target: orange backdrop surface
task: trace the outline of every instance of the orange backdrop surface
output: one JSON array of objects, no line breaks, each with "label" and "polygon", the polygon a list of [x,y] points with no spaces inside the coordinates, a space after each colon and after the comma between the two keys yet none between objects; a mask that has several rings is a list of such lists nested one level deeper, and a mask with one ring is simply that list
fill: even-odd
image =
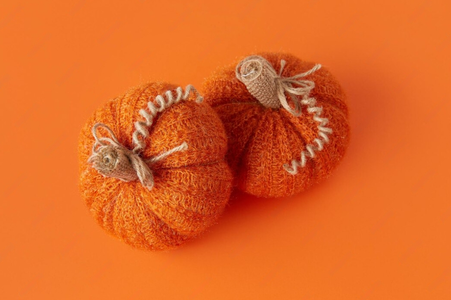
[{"label": "orange backdrop surface", "polygon": [[[1,1],[0,6],[0,188],[0,299],[444,299],[451,299],[451,163],[450,152],[451,102],[449,94],[451,81],[451,2],[447,0],[361,1],[298,0],[294,1],[96,1]],[[81,127],[94,110],[130,87],[148,80],[161,80],[183,85],[191,83],[197,86],[217,68],[256,51],[284,51],[327,66],[339,79],[348,95],[352,130],[351,143],[345,159],[330,179],[304,193],[286,199],[259,199],[235,192],[219,223],[200,238],[175,251],[153,253],[134,250],[106,234],[93,220],[78,192],[77,141]]]}]

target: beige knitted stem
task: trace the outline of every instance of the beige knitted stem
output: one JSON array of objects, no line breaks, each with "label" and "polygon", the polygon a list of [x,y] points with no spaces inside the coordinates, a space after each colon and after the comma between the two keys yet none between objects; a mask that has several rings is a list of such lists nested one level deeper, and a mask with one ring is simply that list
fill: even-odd
[{"label": "beige knitted stem", "polygon": [[[316,106],[316,99],[309,96],[310,92],[315,86],[314,81],[299,79],[311,74],[321,68],[321,64],[316,64],[313,68],[303,73],[290,77],[280,77],[287,61],[281,60],[281,67],[278,74],[267,60],[260,56],[253,55],[246,58],[237,65],[236,70],[236,76],[246,87],[250,94],[254,96],[260,103],[266,107],[273,108],[278,108],[282,107],[295,116],[301,115],[302,111],[301,105],[307,106],[307,112],[313,116],[313,120],[318,123],[317,130],[318,135],[313,142],[306,145],[305,150],[302,151],[299,159],[293,159],[290,164],[284,164],[284,169],[290,174],[295,175],[299,172],[298,167],[304,168],[307,163],[307,158],[314,158],[316,152],[323,150],[325,144],[330,142],[328,135],[332,134],[332,129],[326,126],[330,120],[326,118],[321,117],[322,107]],[[286,94],[289,95],[294,108],[289,105]]]},{"label": "beige knitted stem", "polygon": [[[102,176],[117,178],[126,182],[138,180],[139,179],[143,185],[150,190],[153,188],[154,183],[152,171],[140,155],[128,149],[118,141],[111,129],[106,124],[98,123],[93,126],[92,132],[95,139],[96,140],[93,146],[92,154],[88,161]],[[111,138],[101,137],[99,138],[97,134],[97,128],[102,127],[110,134]]]},{"label": "beige knitted stem", "polygon": [[250,94],[256,98],[263,106],[271,108],[280,108],[281,104],[278,98],[278,89],[276,82],[277,74],[269,62],[265,59],[259,56],[254,55],[246,58],[239,63],[236,68],[236,77],[245,84]]},{"label": "beige knitted stem", "polygon": [[[179,87],[175,90],[176,97],[171,90],[165,92],[166,100],[162,95],[158,95],[155,99],[155,104],[149,100],[148,105],[149,112],[141,108],[140,113],[144,118],[144,121],[135,122],[135,131],[132,138],[135,145],[134,149],[130,150],[120,143],[111,129],[107,125],[100,123],[96,123],[91,130],[95,140],[92,151],[92,154],[88,160],[97,171],[104,176],[117,178],[124,181],[134,181],[139,179],[143,186],[151,190],[154,185],[154,180],[152,172],[148,164],[152,164],[162,160],[176,152],[184,151],[188,149],[188,145],[185,141],[180,145],[149,159],[145,160],[140,156],[140,152],[146,147],[144,140],[149,134],[148,128],[151,126],[156,115],[172,105],[189,98],[190,93],[193,92],[197,95],[197,102],[204,100],[192,85],[187,85],[185,92]],[[97,131],[99,127],[103,128],[109,133],[110,137],[99,137]]]},{"label": "beige knitted stem", "polygon": [[98,172],[105,176],[110,177],[114,177],[120,179],[124,181],[133,181],[139,179],[132,165],[130,157],[131,153],[124,148],[113,145],[107,145],[103,147],[100,147],[96,155],[91,156],[89,161]]},{"label": "beige knitted stem", "polygon": [[[314,81],[304,80],[300,80],[300,78],[307,76],[321,68],[321,64],[317,64],[311,69],[306,72],[290,77],[281,77],[286,62],[281,59],[281,67],[278,74],[267,60],[260,56],[253,55],[246,58],[239,63],[236,68],[236,76],[246,87],[250,94],[254,96],[263,106],[271,108],[280,108],[281,106],[295,116],[301,115],[301,104],[298,96],[304,98],[308,96],[310,92],[315,86]],[[293,108],[289,105],[288,100],[285,94],[289,94],[295,108]]]}]

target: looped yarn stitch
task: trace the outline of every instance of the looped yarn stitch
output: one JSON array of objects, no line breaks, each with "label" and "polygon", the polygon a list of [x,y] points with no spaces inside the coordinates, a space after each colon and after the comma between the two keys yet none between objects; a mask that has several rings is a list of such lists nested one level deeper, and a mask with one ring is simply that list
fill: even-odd
[{"label": "looped yarn stitch", "polygon": [[[88,160],[99,173],[107,177],[114,177],[127,182],[139,179],[143,185],[150,190],[154,186],[153,174],[148,166],[141,157],[140,155],[128,149],[118,141],[111,129],[106,125],[102,123],[98,123],[93,126],[92,132],[96,141],[94,144],[91,157]],[[111,136],[111,138],[101,137],[99,138],[97,134],[97,128],[104,127]]]},{"label": "looped yarn stitch", "polygon": [[146,144],[145,145],[144,139],[148,137],[149,133],[148,129],[153,123],[154,118],[158,113],[163,111],[174,104],[178,103],[182,100],[186,100],[190,95],[192,91],[196,96],[196,102],[202,102],[203,98],[198,92],[193,85],[187,85],[184,93],[182,88],[178,86],[175,90],[176,94],[175,98],[171,90],[166,91],[163,95],[167,97],[166,98],[161,95],[157,95],[155,98],[155,102],[149,101],[147,105],[148,111],[140,109],[139,113],[144,119],[144,121],[135,122],[135,131],[133,134],[133,143],[136,145],[133,151],[138,152],[145,148]]},{"label": "looped yarn stitch", "polygon": [[[260,56],[253,55],[246,58],[239,63],[236,68],[236,76],[246,87],[250,93],[266,107],[277,108],[283,107],[292,114],[296,116],[301,115],[301,103],[298,96],[300,96],[304,99],[308,98],[311,91],[315,86],[315,82],[308,80],[299,80],[300,78],[308,76],[321,68],[321,64],[316,64],[313,68],[303,73],[290,77],[282,77],[281,75],[286,64],[285,60],[281,59],[281,67],[278,74],[267,60]],[[293,108],[289,105],[285,93],[289,94],[295,107]]]},{"label": "looped yarn stitch", "polygon": [[[180,145],[149,159],[145,160],[141,157],[140,153],[146,146],[144,139],[148,137],[149,133],[148,129],[153,123],[154,119],[158,113],[183,100],[187,99],[192,91],[197,95],[196,102],[201,102],[203,98],[192,85],[188,85],[183,93],[182,87],[175,88],[176,96],[174,97],[173,92],[169,90],[165,92],[166,98],[159,94],[155,99],[155,103],[149,101],[147,105],[149,111],[142,109],[138,112],[144,117],[144,121],[135,122],[135,131],[133,134],[133,142],[135,146],[132,151],[119,142],[113,131],[106,125],[102,123],[96,123],[91,130],[95,140],[92,150],[92,154],[88,160],[98,172],[104,176],[117,178],[123,181],[134,181],[139,179],[143,186],[150,190],[154,187],[154,180],[153,175],[148,163],[152,164],[164,159],[168,156],[176,152],[184,151],[188,149],[188,145],[185,141]],[[110,137],[99,137],[96,130],[101,126],[109,132]]]},{"label": "looped yarn stitch", "polygon": [[[301,104],[307,106],[307,112],[313,115],[313,120],[317,122],[318,136],[314,140],[312,144],[307,144],[304,151],[301,152],[301,156],[299,160],[293,159],[290,164],[286,164],[283,166],[286,171],[293,175],[298,174],[298,167],[305,167],[307,162],[308,157],[315,158],[315,152],[320,151],[324,148],[324,144],[328,143],[329,139],[328,135],[332,133],[332,129],[326,126],[330,120],[326,118],[321,117],[322,107],[316,106],[316,99],[309,96],[311,91],[315,88],[315,83],[310,80],[299,80],[315,72],[321,68],[321,64],[317,64],[308,71],[289,77],[282,77],[281,75],[286,64],[285,60],[281,59],[281,67],[278,74],[266,59],[260,56],[252,55],[241,61],[237,66],[235,71],[237,79],[241,81],[246,87],[250,94],[256,98],[260,103],[266,107],[279,109],[281,106],[293,115],[297,117],[302,114]],[[289,104],[285,93],[289,94],[295,108],[292,108]]]}]

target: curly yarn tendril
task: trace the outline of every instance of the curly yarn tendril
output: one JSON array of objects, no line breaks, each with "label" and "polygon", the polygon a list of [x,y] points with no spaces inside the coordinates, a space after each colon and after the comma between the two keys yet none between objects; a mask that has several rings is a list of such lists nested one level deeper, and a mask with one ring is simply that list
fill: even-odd
[{"label": "curly yarn tendril", "polygon": [[181,87],[175,88],[176,96],[173,95],[173,91],[169,90],[165,92],[166,98],[161,95],[156,96],[155,102],[149,101],[147,105],[148,111],[142,109],[138,112],[144,119],[144,121],[135,122],[135,131],[133,134],[133,141],[136,146],[133,150],[134,152],[138,152],[145,148],[146,144],[145,145],[144,139],[148,137],[149,133],[148,129],[153,123],[154,118],[158,113],[163,111],[172,105],[176,104],[182,100],[187,100],[191,92],[195,93],[196,97],[196,102],[202,102],[203,98],[198,92],[193,85],[187,85],[184,92]]},{"label": "curly yarn tendril", "polygon": [[[290,164],[286,164],[282,167],[290,174],[295,175],[298,173],[298,167],[306,167],[307,157],[314,158],[315,152],[320,151],[324,148],[324,144],[329,142],[328,135],[332,133],[332,129],[327,127],[329,119],[321,117],[322,107],[316,106],[316,99],[309,96],[315,85],[314,81],[300,79],[315,72],[321,68],[321,64],[317,64],[308,71],[289,77],[282,77],[282,73],[287,61],[283,60],[278,74],[273,67],[265,58],[256,55],[252,55],[241,61],[236,67],[235,71],[237,79],[241,81],[246,87],[250,94],[256,98],[263,106],[276,109],[282,107],[294,116],[299,117],[302,113],[301,105],[307,106],[307,112],[313,115],[313,119],[318,123],[318,136],[314,140],[314,144],[307,144],[304,151],[301,152],[301,156],[299,160],[292,160]],[[286,93],[290,96],[291,101],[293,102],[294,108],[289,105]]]},{"label": "curly yarn tendril", "polygon": [[[149,101],[147,105],[148,111],[142,109],[138,112],[144,119],[144,121],[135,122],[135,131],[133,134],[133,143],[135,146],[133,150],[127,149],[124,145],[120,143],[112,130],[106,125],[102,123],[96,123],[91,130],[95,140],[92,150],[92,154],[88,160],[97,171],[104,176],[117,178],[123,181],[134,181],[139,179],[143,186],[150,190],[154,187],[154,180],[153,175],[148,163],[152,164],[164,159],[171,154],[188,149],[188,145],[185,141],[180,145],[149,159],[145,160],[141,157],[140,153],[146,146],[145,140],[149,135],[149,127],[151,127],[154,119],[158,114],[171,106],[189,98],[192,91],[197,96],[196,101],[200,103],[203,99],[193,85],[188,85],[184,90],[180,87],[175,89],[176,95],[174,96],[173,91],[169,90],[162,95],[156,96],[155,102]],[[110,137],[99,137],[97,128],[103,128],[109,133]]]}]

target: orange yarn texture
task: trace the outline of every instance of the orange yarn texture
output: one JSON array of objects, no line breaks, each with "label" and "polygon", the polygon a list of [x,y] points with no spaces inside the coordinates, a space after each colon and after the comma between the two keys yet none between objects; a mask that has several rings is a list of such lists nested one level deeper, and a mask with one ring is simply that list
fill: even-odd
[{"label": "orange yarn texture", "polygon": [[[315,86],[309,95],[317,100],[317,106],[323,108],[322,117],[328,118],[329,122],[327,126],[334,131],[328,136],[329,140],[321,151],[316,152],[314,158],[308,158],[305,166],[299,168],[296,176],[289,173],[282,167],[294,159],[299,159],[301,152],[306,150],[306,145],[313,144],[318,135],[317,123],[303,106],[301,116],[296,117],[283,108],[276,109],[263,107],[260,102],[249,93],[245,85],[236,78],[235,68],[241,59],[231,65],[219,70],[204,82],[203,92],[206,100],[218,113],[224,124],[228,137],[228,152],[226,157],[235,175],[237,187],[245,192],[262,197],[280,197],[293,195],[305,190],[314,184],[328,177],[342,158],[348,145],[350,130],[348,120],[348,110],[345,100],[345,94],[337,81],[329,71],[323,67],[304,78],[314,82]],[[259,55],[265,58],[279,73],[282,58],[286,63],[281,76],[290,77],[307,71],[313,68],[315,64],[301,60],[290,54],[276,53],[264,53]]]},{"label": "orange yarn texture", "polygon": [[[174,248],[196,236],[215,223],[222,212],[230,196],[232,185],[232,175],[224,159],[227,149],[227,140],[223,125],[214,110],[205,103],[197,103],[193,96],[174,105],[159,113],[149,131],[149,136],[145,141],[147,146],[140,155],[145,159],[156,156],[185,142],[189,145],[187,150],[173,153],[162,160],[150,165],[154,178],[154,187],[150,190],[146,189],[139,180],[127,182],[115,178],[102,176],[88,161],[95,141],[91,131],[95,123],[103,123],[111,128],[120,143],[129,149],[133,149],[132,136],[135,130],[134,123],[143,119],[138,110],[146,108],[148,101],[153,101],[158,94],[162,95],[168,90],[174,90],[176,86],[165,83],[150,83],[129,90],[126,94],[110,101],[93,115],[82,129],[79,141],[80,190],[85,201],[95,219],[105,230],[128,244],[141,249],[158,250]],[[106,131],[100,131],[106,136]]]}]

